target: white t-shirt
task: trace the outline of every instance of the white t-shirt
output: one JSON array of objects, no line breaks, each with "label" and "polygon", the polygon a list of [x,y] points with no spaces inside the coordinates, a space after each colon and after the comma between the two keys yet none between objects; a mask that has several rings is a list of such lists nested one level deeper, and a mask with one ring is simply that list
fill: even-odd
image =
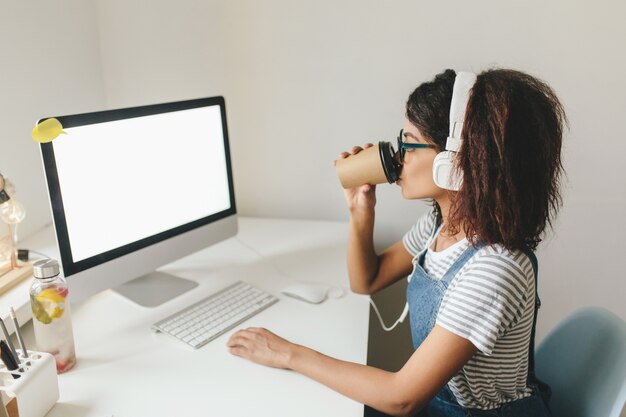
[{"label": "white t-shirt", "polygon": [[[529,396],[532,391],[527,386],[529,344],[534,313],[535,293],[535,280],[531,260],[521,251],[509,251],[500,244],[482,248],[476,252],[456,274],[445,293],[437,315],[436,324],[472,342],[478,349],[476,355],[449,381],[448,386],[461,406],[469,408],[492,409],[511,401]],[[426,251],[423,269],[434,278],[441,279],[449,268],[470,245],[466,238],[440,252],[434,252],[434,245]],[[408,252],[415,256],[425,247],[435,227],[435,214],[431,212],[419,219],[402,240]]]}]

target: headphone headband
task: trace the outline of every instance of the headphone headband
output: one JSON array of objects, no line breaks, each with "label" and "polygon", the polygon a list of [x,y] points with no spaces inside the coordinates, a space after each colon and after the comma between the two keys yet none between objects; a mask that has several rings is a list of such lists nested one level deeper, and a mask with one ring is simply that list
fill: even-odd
[{"label": "headphone headband", "polygon": [[450,110],[450,128],[445,150],[436,156],[433,165],[433,178],[436,185],[442,188],[454,191],[459,191],[462,181],[462,176],[457,171],[455,165],[455,157],[461,146],[463,139],[461,135],[463,130],[463,125],[470,92],[477,78],[476,74],[469,72],[459,72],[456,74]]},{"label": "headphone headband", "polygon": [[469,93],[477,78],[476,74],[469,72],[458,72],[456,76],[453,91],[450,110],[450,124],[449,135],[446,144],[446,150],[454,152],[458,152],[463,139],[461,136],[467,106],[469,99]]}]

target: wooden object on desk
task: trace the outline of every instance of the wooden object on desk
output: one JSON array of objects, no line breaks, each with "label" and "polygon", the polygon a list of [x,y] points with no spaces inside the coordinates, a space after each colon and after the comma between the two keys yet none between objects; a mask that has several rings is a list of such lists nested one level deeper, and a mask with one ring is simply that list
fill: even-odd
[{"label": "wooden object on desk", "polygon": [[20,263],[18,268],[10,270],[10,271],[0,276],[0,294],[4,293],[16,285],[28,278],[33,276],[33,269],[32,264],[28,263]]},{"label": "wooden object on desk", "polygon": [[19,412],[16,398],[12,398],[6,406],[6,408],[9,417],[19,417]]},{"label": "wooden object on desk", "polygon": [[7,404],[3,404],[3,401],[0,397],[0,417],[19,417],[19,411],[17,405],[17,399],[15,398],[10,399]]}]

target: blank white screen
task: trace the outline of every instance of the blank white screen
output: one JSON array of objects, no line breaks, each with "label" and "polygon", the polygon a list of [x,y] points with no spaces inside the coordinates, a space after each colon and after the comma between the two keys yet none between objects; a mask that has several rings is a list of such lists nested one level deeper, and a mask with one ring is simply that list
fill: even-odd
[{"label": "blank white screen", "polygon": [[65,129],[68,135],[61,135],[53,143],[60,189],[62,197],[73,261],[76,262],[230,208],[230,197],[220,107],[213,106],[95,124]]}]

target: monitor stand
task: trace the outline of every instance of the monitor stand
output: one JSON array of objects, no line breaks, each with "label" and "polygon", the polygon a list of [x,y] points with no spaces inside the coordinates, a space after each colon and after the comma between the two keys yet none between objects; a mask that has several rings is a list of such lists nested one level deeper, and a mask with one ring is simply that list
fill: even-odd
[{"label": "monitor stand", "polygon": [[197,282],[161,272],[154,271],[112,289],[117,293],[139,305],[146,307],[156,307],[198,286]]}]

